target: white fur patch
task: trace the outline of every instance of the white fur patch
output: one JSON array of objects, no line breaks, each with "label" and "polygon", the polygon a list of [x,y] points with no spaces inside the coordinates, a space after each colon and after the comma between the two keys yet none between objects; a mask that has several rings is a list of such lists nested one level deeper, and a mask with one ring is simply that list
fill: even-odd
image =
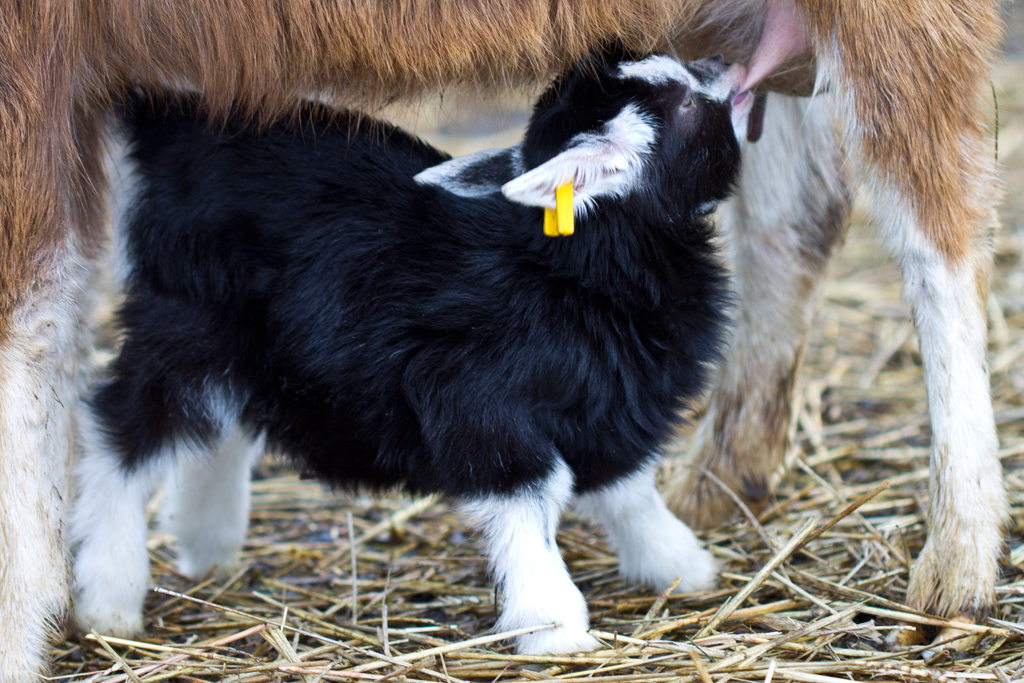
[{"label": "white fur patch", "polygon": [[[622,62],[619,67],[619,77],[639,79],[655,85],[663,85],[675,82],[685,84],[694,92],[710,100],[718,102],[726,102],[736,94],[742,82],[742,74],[746,74],[742,67],[734,65],[724,70],[719,76],[709,83],[703,83],[688,70],[686,66],[667,56],[656,55],[637,62]],[[754,96],[751,92],[743,103],[732,105],[732,120],[736,138],[742,145],[746,139],[747,127]]]},{"label": "white fur patch", "polygon": [[653,55],[637,62],[620,62],[618,69],[619,75],[623,78],[637,79],[645,81],[654,85],[663,85],[674,81],[690,85],[692,88],[695,81],[682,64],[673,58],[662,55]]},{"label": "white fur patch", "polygon": [[599,196],[622,197],[633,191],[639,183],[645,158],[656,139],[655,129],[649,118],[632,105],[627,105],[618,115],[606,123],[601,133],[582,133],[571,139],[565,150],[546,162],[505,184],[501,189],[506,198],[520,204],[551,209],[556,209],[555,190],[561,185],[572,181],[574,189],[574,214],[583,214]]},{"label": "white fur patch", "polygon": [[663,85],[675,82],[686,84],[695,92],[718,102],[723,102],[729,99],[730,95],[737,90],[740,84],[728,76],[726,71],[711,83],[703,84],[691,74],[685,65],[670,57],[663,55],[655,55],[636,62],[622,62],[619,67],[619,75],[624,78],[630,78],[643,80],[654,85]]},{"label": "white fur patch", "polygon": [[[207,419],[218,427],[222,436],[233,434],[239,430],[238,421],[241,408],[245,401],[232,396],[228,389],[221,383],[214,381],[209,375],[204,378],[202,391],[196,403],[205,406]],[[183,457],[209,458],[208,449],[187,447],[183,453]]]},{"label": "white fur patch", "polygon": [[557,466],[540,486],[519,494],[487,496],[463,502],[460,509],[482,532],[489,563],[497,583],[504,591],[502,613],[494,629],[499,632],[555,623],[560,627],[518,637],[516,641],[517,652],[531,654],[554,654],[596,649],[601,644],[588,633],[589,623],[586,602],[572,581],[556,545],[555,535],[560,514],[572,497],[573,475],[563,461],[559,460]]},{"label": "white fur patch", "polygon": [[[179,566],[182,573],[196,578],[217,564],[222,575],[233,571],[248,525],[251,466],[263,451],[264,437],[255,438],[232,422],[212,450],[181,443],[137,470],[126,472],[88,409],[82,410],[80,437],[82,457],[76,471],[76,501],[70,522],[71,539],[77,547],[74,563],[75,616],[81,627],[123,636],[142,630],[142,611],[149,579],[145,506],[157,484],[169,468],[162,517],[163,527],[179,536]],[[218,414],[217,402],[211,408]]]},{"label": "white fur patch", "polygon": [[648,585],[658,590],[666,589],[677,577],[682,579],[677,591],[687,592],[709,588],[714,584],[717,570],[712,554],[703,549],[691,529],[669,511],[655,485],[653,469],[645,469],[596,492],[580,495],[575,508],[580,514],[598,521],[607,532],[610,544],[619,553],[620,573],[628,580]]},{"label": "white fur patch", "polygon": [[[691,86],[694,91],[707,98],[719,102],[726,102],[738,89],[739,84],[730,77],[730,72],[727,71],[710,83],[706,84],[702,84],[695,79],[691,79]],[[744,135],[739,138],[746,138]]]},{"label": "white fur patch", "polygon": [[44,672],[46,643],[57,634],[53,621],[66,610],[68,577],[66,555],[61,532],[68,491],[68,466],[72,440],[72,413],[76,404],[79,383],[78,370],[85,348],[92,342],[80,327],[79,304],[74,298],[88,278],[88,269],[81,265],[84,261],[71,240],[56,246],[48,264],[39,265],[32,284],[8,320],[8,333],[0,345],[0,644],[0,681],[33,680]]},{"label": "white fur patch", "polygon": [[132,635],[142,630],[142,611],[149,579],[145,506],[156,483],[159,466],[143,467],[131,472],[125,472],[118,457],[109,446],[89,408],[82,407],[79,432],[81,459],[75,471],[76,498],[69,524],[71,540],[77,547],[74,560],[74,605],[76,622],[84,629],[93,628],[100,632],[122,636]]},{"label": "white fur patch", "polygon": [[238,554],[245,538],[249,520],[251,469],[264,450],[265,439],[262,435],[254,439],[245,429],[231,424],[211,452],[189,455],[179,452],[166,482],[161,518],[161,528],[177,536],[179,549],[178,568],[183,574],[195,578],[202,577],[216,564],[219,577],[227,578],[237,567]]},{"label": "white fur patch", "polygon": [[932,431],[927,542],[912,570],[911,599],[922,602],[936,601],[938,611],[986,608],[992,599],[1003,540],[1003,525],[1009,517],[991,398],[986,351],[987,326],[986,303],[979,297],[979,281],[985,282],[989,245],[977,247],[979,254],[952,265],[922,233],[911,210],[890,184],[877,181],[866,183],[872,194],[875,217],[903,272],[903,297],[911,304],[920,341]]},{"label": "white fur patch", "polygon": [[112,232],[111,250],[112,254],[111,263],[116,285],[123,287],[129,276],[131,267],[127,254],[125,223],[130,219],[130,210],[139,194],[140,176],[133,161],[128,154],[126,137],[115,129],[108,138],[109,142],[108,151],[104,156],[104,166],[110,185],[109,202]]},{"label": "white fur patch", "polygon": [[[520,147],[516,146],[510,148],[485,150],[455,158],[429,168],[414,176],[414,181],[420,184],[438,186],[458,196],[469,198],[480,198],[499,192],[503,183],[523,171]],[[494,174],[494,170],[505,165],[509,170],[508,177],[502,178]]]}]

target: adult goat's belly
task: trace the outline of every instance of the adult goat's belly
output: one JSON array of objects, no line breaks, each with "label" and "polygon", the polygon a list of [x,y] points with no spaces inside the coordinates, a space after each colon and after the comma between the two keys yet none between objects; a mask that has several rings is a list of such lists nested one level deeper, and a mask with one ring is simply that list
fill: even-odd
[{"label": "adult goat's belly", "polygon": [[[144,0],[139,3],[115,3],[110,13],[96,19],[105,23],[106,50],[89,53],[87,59],[103,60],[96,72],[117,83],[134,82],[194,88],[206,95],[216,110],[241,101],[268,113],[290,108],[295,97],[323,93],[351,102],[379,102],[461,84],[492,87],[544,78],[578,60],[597,45],[617,41],[634,50],[647,51],[665,46],[667,35],[680,58],[689,59],[721,53],[730,61],[747,62],[759,43],[770,3],[758,0],[560,0],[554,3],[469,2],[415,0],[397,5],[386,1],[323,4],[314,13],[305,3],[255,0],[229,13],[212,6]],[[789,61],[766,86],[795,94],[809,94],[814,79],[813,62],[808,51]],[[198,30],[193,17],[204,17]]]}]

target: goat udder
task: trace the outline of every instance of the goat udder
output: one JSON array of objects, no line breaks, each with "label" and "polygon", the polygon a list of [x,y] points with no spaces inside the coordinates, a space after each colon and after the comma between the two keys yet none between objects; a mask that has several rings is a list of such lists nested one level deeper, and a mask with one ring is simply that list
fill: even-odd
[{"label": "goat udder", "polygon": [[740,91],[749,90],[773,73],[776,69],[790,60],[810,51],[811,46],[809,34],[796,8],[793,0],[768,0],[767,4],[768,12],[761,37],[748,66],[747,76]]}]

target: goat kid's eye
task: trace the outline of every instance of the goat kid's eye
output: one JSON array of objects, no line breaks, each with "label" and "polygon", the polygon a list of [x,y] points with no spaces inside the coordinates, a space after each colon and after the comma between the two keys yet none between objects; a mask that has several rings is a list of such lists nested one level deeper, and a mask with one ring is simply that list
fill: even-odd
[{"label": "goat kid's eye", "polygon": [[692,99],[692,93],[688,91],[685,97],[680,106],[681,109],[685,109],[691,107],[693,102]]}]

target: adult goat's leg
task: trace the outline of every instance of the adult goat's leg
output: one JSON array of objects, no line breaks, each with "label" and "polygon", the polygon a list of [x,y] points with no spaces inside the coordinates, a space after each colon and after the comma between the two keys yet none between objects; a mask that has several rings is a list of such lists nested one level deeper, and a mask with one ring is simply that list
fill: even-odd
[{"label": "adult goat's leg", "polygon": [[[911,304],[920,342],[932,429],[927,542],[911,568],[907,604],[917,609],[962,621],[980,620],[996,602],[994,590],[1008,506],[998,454],[998,442],[991,403],[986,350],[987,315],[986,302],[988,278],[992,260],[990,236],[997,222],[993,213],[988,222],[980,222],[965,255],[951,263],[937,246],[920,233],[920,225],[906,198],[893,190],[891,184],[882,182],[873,185],[870,199],[878,208],[876,219],[899,263],[904,279],[903,297]],[[924,640],[921,631],[898,632],[893,644],[910,645]],[[945,630],[938,639],[945,639],[959,632]],[[965,647],[973,642],[968,639],[951,645]]]},{"label": "adult goat's leg", "polygon": [[770,478],[780,465],[788,444],[788,428],[792,411],[794,386],[818,296],[818,285],[830,255],[843,236],[851,204],[828,95],[811,100],[770,95],[767,105],[764,134],[759,142],[747,146],[737,195],[724,209],[724,226],[735,271],[734,283],[738,301],[732,342],[704,417],[696,431],[691,451],[691,468],[679,468],[666,493],[670,507],[693,527],[716,525],[734,511],[734,503],[706,473],[710,472],[756,509],[766,502]]},{"label": "adult goat's leg", "polygon": [[929,0],[857,0],[841,3],[808,0],[801,8],[814,37],[822,79],[837,96],[837,112],[842,116],[880,231],[903,271],[904,297],[911,305],[920,340],[932,430],[928,540],[911,569],[907,600],[911,607],[944,616],[968,620],[980,619],[995,603],[995,584],[1008,506],[1001,474],[986,359],[986,300],[998,190],[992,136],[983,123],[992,117],[988,110],[989,63],[1002,32],[996,2],[942,3]]},{"label": "adult goat's leg", "polygon": [[24,78],[6,82],[0,97],[0,301],[0,644],[0,682],[35,681],[46,669],[46,644],[53,635],[68,603],[67,555],[61,531],[68,493],[68,462],[72,451],[73,413],[80,387],[79,361],[90,352],[88,321],[83,320],[83,295],[100,238],[102,175],[99,162],[99,128],[95,118],[75,109],[71,102],[70,65],[53,55],[67,56],[73,41],[64,34],[63,18],[45,15],[15,26],[25,17],[4,13],[5,36],[13,40],[0,47],[0,56],[18,69]]}]

